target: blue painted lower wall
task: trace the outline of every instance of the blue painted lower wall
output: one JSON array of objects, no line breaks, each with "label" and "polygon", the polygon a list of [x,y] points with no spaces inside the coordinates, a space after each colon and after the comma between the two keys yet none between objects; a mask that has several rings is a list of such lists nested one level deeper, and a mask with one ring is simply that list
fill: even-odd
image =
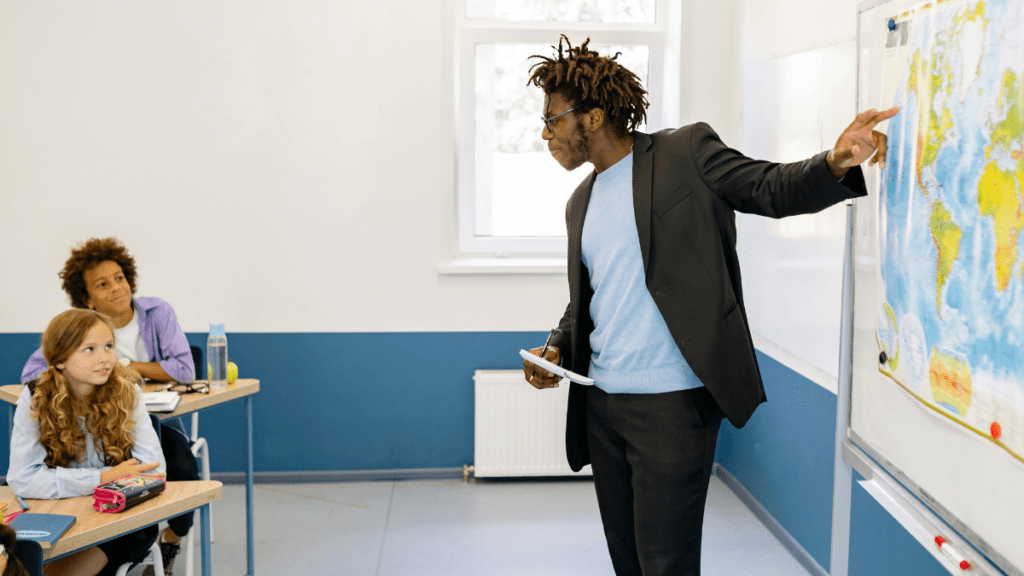
[{"label": "blue painted lower wall", "polygon": [[[717,460],[743,484],[824,569],[829,570],[830,554],[836,407],[836,396],[759,351],[758,358],[769,402],[761,405],[744,428],[738,429],[724,421],[719,441]],[[904,576],[941,576],[949,573],[855,481],[853,488],[849,572],[851,576],[899,575]]]},{"label": "blue painted lower wall", "polygon": [[[460,467],[473,459],[473,371],[480,368],[513,369],[522,366],[517,351],[544,342],[544,332],[436,333],[335,333],[229,334],[229,357],[239,365],[241,376],[261,379],[261,391],[254,401],[255,433],[255,466],[258,471],[317,471]],[[717,459],[750,491],[823,568],[829,567],[836,396],[760,352],[759,359],[769,400],[741,431],[723,423]],[[851,533],[850,575],[940,576],[947,572],[858,485],[854,487]],[[211,444],[211,466],[216,473],[244,471],[245,455],[243,406],[240,402],[202,412],[201,431]],[[24,362],[38,344],[38,334],[0,334],[0,381],[16,383]],[[204,347],[206,334],[188,334],[190,343]],[[0,462],[8,459],[8,444],[0,441]],[[0,422],[7,429],[6,411],[0,411]]]}]

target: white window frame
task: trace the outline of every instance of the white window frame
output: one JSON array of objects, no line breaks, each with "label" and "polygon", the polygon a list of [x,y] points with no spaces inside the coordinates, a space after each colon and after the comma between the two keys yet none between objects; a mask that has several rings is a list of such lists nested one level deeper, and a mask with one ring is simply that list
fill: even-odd
[{"label": "white window frame", "polygon": [[[590,36],[592,45],[649,45],[649,64],[647,126],[649,130],[657,130],[677,121],[679,105],[679,47],[681,0],[656,0],[656,22],[652,24],[625,24],[538,22],[516,22],[496,20],[470,19],[466,17],[466,0],[455,0],[455,48],[456,52],[455,97],[457,148],[456,160],[457,188],[457,243],[456,258],[504,257],[564,257],[566,253],[566,239],[564,233],[559,237],[480,236],[475,234],[476,193],[475,116],[476,48],[477,44],[514,43],[557,45],[560,34],[566,34],[576,46]],[[523,81],[525,85],[530,62],[523,62]],[[538,117],[538,138],[540,138],[540,121]]]}]

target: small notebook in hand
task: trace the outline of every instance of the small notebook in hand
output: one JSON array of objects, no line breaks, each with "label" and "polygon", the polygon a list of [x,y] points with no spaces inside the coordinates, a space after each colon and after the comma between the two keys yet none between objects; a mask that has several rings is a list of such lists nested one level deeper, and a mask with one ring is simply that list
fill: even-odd
[{"label": "small notebook in hand", "polygon": [[536,365],[548,371],[553,374],[579,384],[588,385],[594,385],[594,380],[590,378],[565,369],[525,350],[520,350],[520,354],[523,359]]},{"label": "small notebook in hand", "polygon": [[165,487],[165,480],[160,477],[141,474],[132,474],[98,486],[94,487],[94,509],[103,512],[119,512],[152,498],[161,493]]},{"label": "small notebook in hand", "polygon": [[17,538],[21,540],[30,540],[38,542],[43,542],[53,545],[76,521],[76,516],[69,515],[24,512],[19,514],[11,520],[10,525],[16,532]]}]

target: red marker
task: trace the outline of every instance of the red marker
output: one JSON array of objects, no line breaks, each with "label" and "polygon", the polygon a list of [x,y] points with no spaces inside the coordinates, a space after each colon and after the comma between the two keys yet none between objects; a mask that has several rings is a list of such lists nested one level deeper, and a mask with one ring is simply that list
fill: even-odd
[{"label": "red marker", "polygon": [[993,439],[998,439],[1001,435],[1001,425],[997,422],[993,422],[990,427],[991,435]]},{"label": "red marker", "polygon": [[971,566],[969,562],[950,544],[941,536],[936,536],[935,541],[940,550],[963,570],[968,570]]},{"label": "red marker", "polygon": [[24,510],[20,510],[3,517],[3,524],[10,524],[11,521],[18,516],[24,513]]}]

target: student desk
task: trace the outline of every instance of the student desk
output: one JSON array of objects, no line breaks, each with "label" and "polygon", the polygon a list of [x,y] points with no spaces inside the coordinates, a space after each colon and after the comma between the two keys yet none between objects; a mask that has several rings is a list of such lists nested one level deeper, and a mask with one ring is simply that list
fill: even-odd
[{"label": "student desk", "polygon": [[[200,509],[202,532],[202,576],[211,576],[211,566],[209,532],[209,503],[220,498],[222,493],[222,484],[217,481],[183,481],[178,482],[167,482],[164,492],[154,498],[119,513],[101,513],[93,509],[93,498],[88,496],[51,500],[26,500],[31,512],[73,515],[77,518],[76,523],[52,546],[48,543],[38,543],[44,562],[56,559],[170,518],[196,508]],[[9,486],[1,486],[0,491],[0,502],[6,502],[8,511],[18,511],[20,507]]]},{"label": "student desk", "polygon": [[[254,514],[253,509],[253,488],[254,474],[253,453],[252,398],[259,390],[259,379],[239,379],[225,390],[212,391],[208,394],[194,393],[182,394],[180,403],[175,411],[170,413],[154,413],[159,419],[164,420],[188,414],[236,400],[243,399],[246,418],[246,433],[248,452],[247,458],[246,479],[247,569],[247,576],[255,576]],[[15,405],[24,385],[15,384],[0,386],[0,400],[9,403],[9,426],[13,427]],[[154,391],[161,389],[161,385],[147,384],[144,391]],[[203,533],[204,542],[208,544],[205,527]],[[206,382],[198,379],[195,383]],[[15,507],[8,510],[19,509]]]}]

